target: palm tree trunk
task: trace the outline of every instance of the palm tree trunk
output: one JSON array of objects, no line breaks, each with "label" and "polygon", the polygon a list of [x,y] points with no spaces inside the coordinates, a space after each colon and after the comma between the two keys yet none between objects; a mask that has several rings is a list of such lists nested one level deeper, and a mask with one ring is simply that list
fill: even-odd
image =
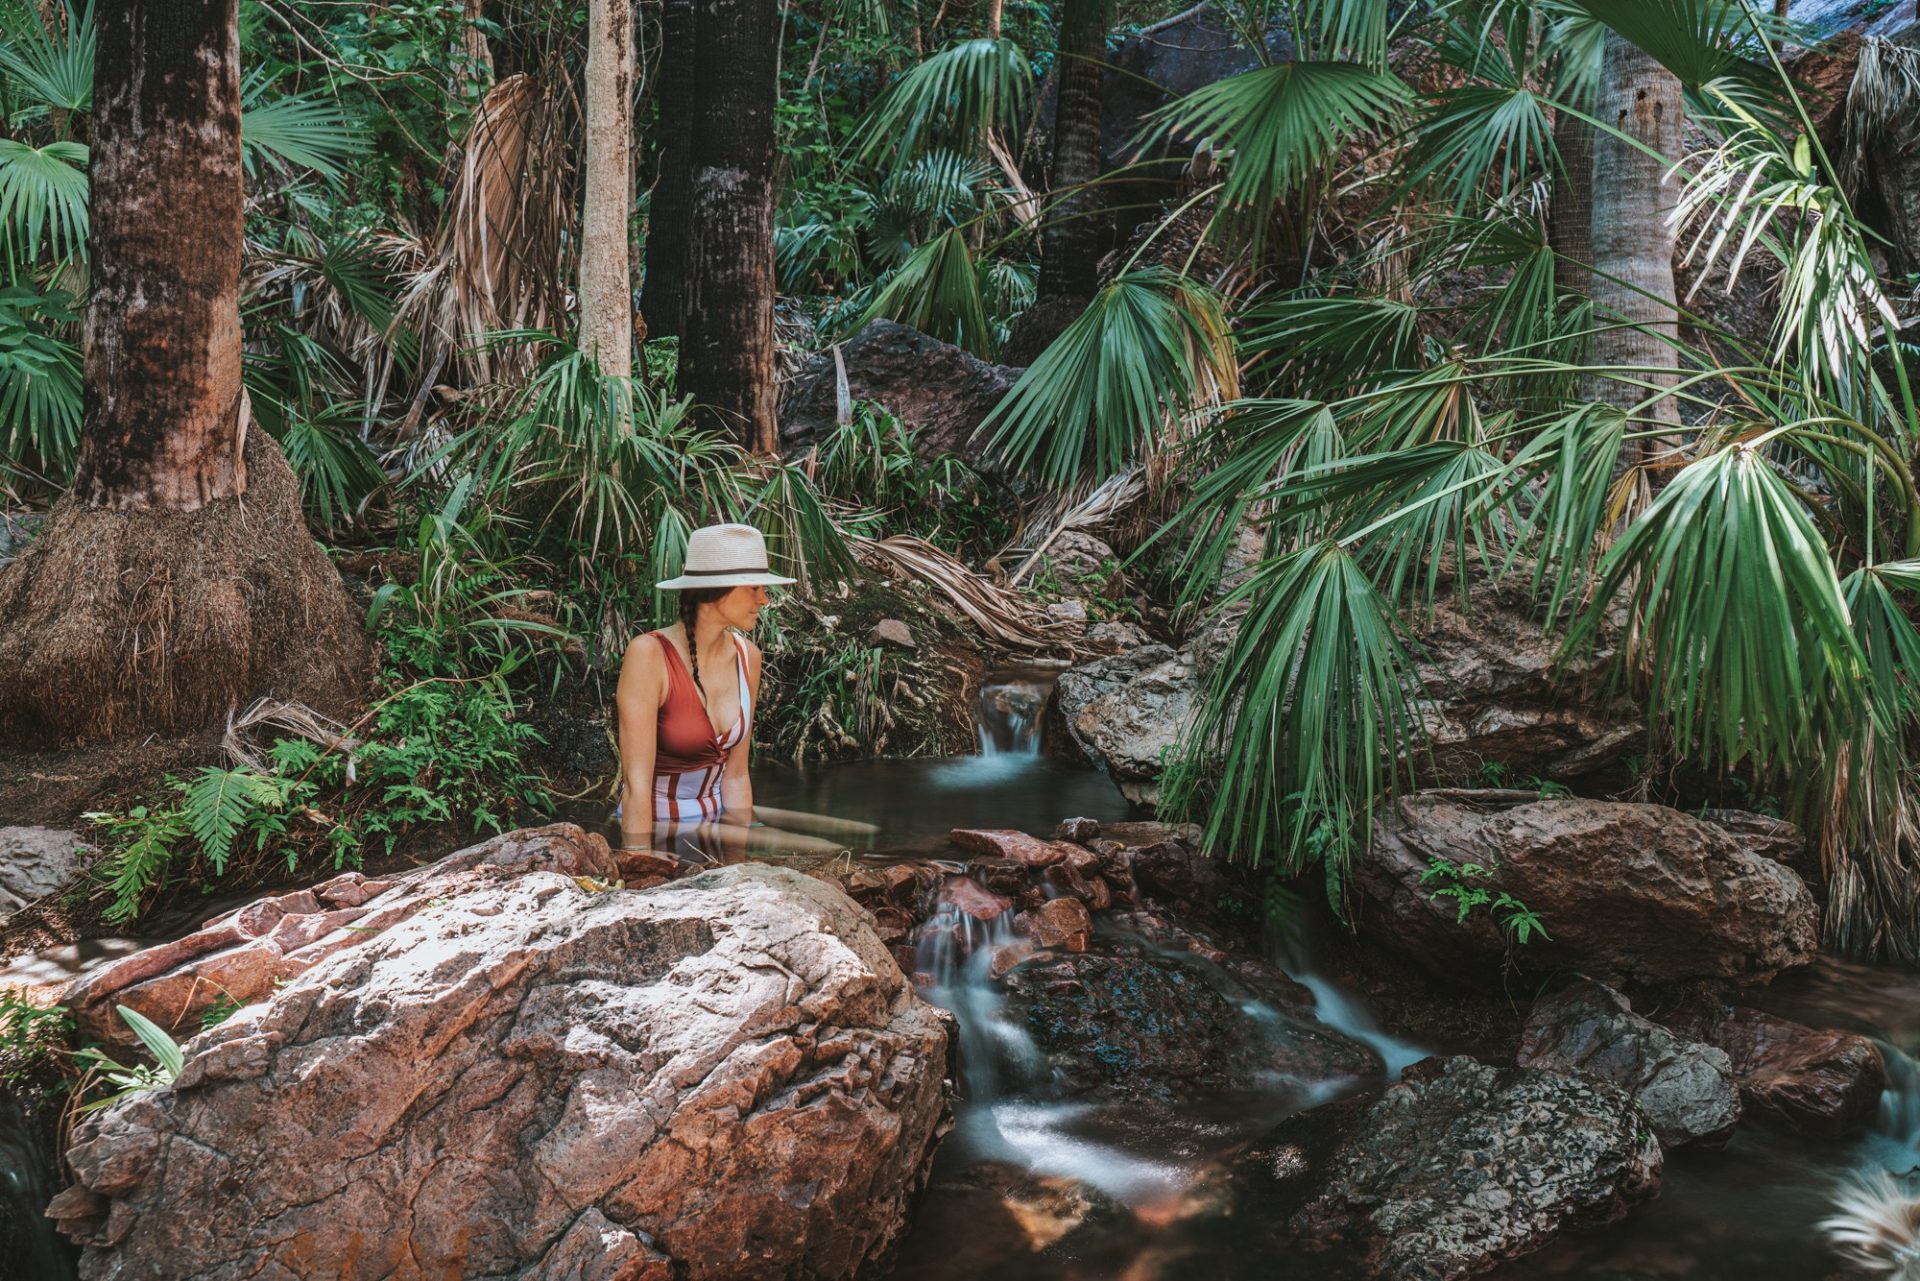
[{"label": "palm tree trunk", "polygon": [[306,530],[297,479],[266,432],[250,431],[241,375],[240,278],[243,222],[237,0],[120,0],[99,6],[91,162],[91,289],[87,317],[83,430],[76,479],[30,547],[0,572],[0,735],[45,744],[194,731],[268,690],[345,718],[357,704],[369,673],[366,639],[339,576]]},{"label": "palm tree trunk", "polygon": [[691,134],[692,214],[680,352],[679,390],[720,420],[746,448],[765,455],[777,451],[774,316],[775,283],[773,246],[775,127],[778,61],[778,20],[774,0],[699,0],[696,24],[694,115]]},{"label": "palm tree trunk", "polygon": [[[136,2],[100,10],[91,163],[91,280],[84,368],[87,402],[73,491],[94,507],[188,511],[246,489],[239,307],[243,197],[239,132],[240,111],[235,0],[180,0],[179,4]],[[144,75],[148,68],[202,66],[236,69],[233,76]]]},{"label": "palm tree trunk", "polygon": [[[1597,130],[1593,140],[1591,236],[1593,259],[1592,295],[1599,327],[1593,351],[1595,364],[1640,367],[1631,380],[1603,377],[1595,379],[1593,397],[1631,411],[1650,394],[1645,384],[1673,386],[1677,369],[1677,312],[1672,264],[1676,235],[1670,216],[1679,196],[1679,182],[1666,179],[1666,170],[1680,153],[1684,113],[1678,78],[1629,42],[1610,31],[1606,37],[1595,117],[1627,137]],[[1671,397],[1663,397],[1635,415],[1643,423],[1679,425],[1678,407]],[[1661,441],[1642,442],[1641,457],[1663,451]],[[1625,139],[1634,139],[1653,152],[1651,156]]]},{"label": "palm tree trunk", "polygon": [[1555,254],[1555,283],[1562,293],[1586,296],[1591,288],[1593,193],[1593,128],[1573,112],[1561,108],[1556,114],[1552,138],[1562,167],[1554,176],[1554,187],[1548,225],[1549,243]]},{"label": "palm tree trunk", "polygon": [[695,0],[663,0],[656,128],[658,154],[656,178],[651,191],[645,247],[645,274],[642,293],[642,313],[649,337],[678,336],[682,327],[683,296],[691,219],[691,130],[695,98],[694,53],[696,23]]},{"label": "palm tree trunk", "polygon": [[629,378],[632,370],[633,312],[629,252],[631,113],[634,69],[633,18],[630,0],[591,0],[588,9],[589,40],[585,112],[585,168],[579,296],[579,345],[596,359],[603,373]]},{"label": "palm tree trunk", "polygon": [[989,5],[985,28],[985,38],[996,41],[1001,38],[1004,13],[1004,0],[989,0]]},{"label": "palm tree trunk", "polygon": [[1104,160],[1103,116],[1106,38],[1114,0],[1065,0],[1058,43],[1060,64],[1050,187],[1051,209],[1043,236],[1039,298],[1091,299],[1098,286],[1097,262],[1101,246],[1100,193],[1092,184],[1099,178]]}]

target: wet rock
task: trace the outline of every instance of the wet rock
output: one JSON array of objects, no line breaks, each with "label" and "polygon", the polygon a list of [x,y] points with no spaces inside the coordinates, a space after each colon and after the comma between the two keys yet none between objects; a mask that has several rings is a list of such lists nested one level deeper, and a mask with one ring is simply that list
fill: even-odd
[{"label": "wet rock", "polygon": [[961,848],[987,857],[1017,862],[1029,868],[1044,868],[1060,862],[1067,857],[1068,847],[1061,842],[1043,840],[1013,829],[953,829],[950,833],[951,841]]},{"label": "wet rock", "polygon": [[1179,746],[1196,713],[1199,677],[1194,659],[1157,642],[1066,670],[1056,681],[1057,704],[1070,738],[1089,759],[1104,766],[1129,801],[1149,807],[1158,803],[1158,781],[1165,755]]},{"label": "wet rock", "polygon": [[996,920],[1012,908],[1012,900],[989,890],[970,877],[950,877],[941,887],[939,901],[950,905],[961,914],[983,922]]},{"label": "wet rock", "polygon": [[1718,1147],[1730,1137],[1741,1116],[1741,1098],[1727,1053],[1714,1046],[1679,1038],[1670,1031],[1632,1012],[1628,998],[1601,984],[1585,980],[1536,1002],[1525,1026],[1516,1060],[1519,1066],[1584,1071],[1620,1086],[1633,1096],[1665,1149],[1692,1143]]},{"label": "wet rock", "polygon": [[1100,834],[1100,821],[1095,818],[1061,818],[1060,825],[1054,828],[1054,840],[1059,841],[1072,841],[1083,845]]},{"label": "wet rock", "polygon": [[916,643],[910,629],[899,619],[885,618],[875,623],[868,633],[867,641],[870,645],[910,651],[916,649]]},{"label": "wet rock", "polygon": [[[174,1084],[89,1116],[75,1131],[71,1160],[82,1194],[62,1201],[62,1228],[86,1243],[85,1278],[188,1276],[214,1281],[270,1276],[368,1279],[421,1274],[458,1276],[737,1277],[748,1259],[755,1275],[850,1276],[881,1258],[899,1232],[943,1128],[948,1018],[915,997],[859,908],[832,886],[788,869],[755,864],[718,869],[648,893],[595,891],[581,880],[606,853],[566,826],[501,838],[411,875],[370,902],[409,910],[184,1046],[185,1068]],[[243,1189],[245,1214],[208,1212]]]},{"label": "wet rock", "polygon": [[1887,1080],[1886,1066],[1877,1046],[1868,1038],[1844,1031],[1815,1029],[1756,1010],[1701,999],[1688,1002],[1658,1019],[1677,1034],[1713,1044],[1726,1053],[1747,1107],[1809,1137],[1832,1139],[1855,1133],[1874,1119]]},{"label": "wet rock", "polygon": [[[1707,978],[1757,984],[1813,958],[1816,948],[1816,909],[1806,885],[1792,870],[1754,851],[1732,832],[1662,806],[1564,798],[1512,805],[1483,803],[1471,792],[1421,792],[1402,797],[1377,816],[1371,848],[1356,870],[1355,885],[1365,902],[1361,926],[1369,935],[1427,965],[1438,975],[1477,980],[1510,960],[1528,969],[1570,968],[1596,978],[1674,981]],[[1491,870],[1466,882],[1467,888],[1508,893],[1538,916],[1549,936],[1514,946],[1490,909],[1473,910],[1462,923],[1452,899],[1435,899],[1434,860]]]},{"label": "wet rock", "polygon": [[1093,922],[1085,904],[1076,898],[1056,898],[1031,912],[1023,913],[1016,919],[1015,927],[1038,947],[1083,953],[1092,934]]},{"label": "wet rock", "polygon": [[652,850],[622,849],[615,852],[616,861],[622,880],[631,887],[641,880],[650,878],[669,879],[678,874],[681,869],[679,861],[671,855]]},{"label": "wet rock", "polygon": [[1301,1013],[1283,999],[1248,1008],[1266,994],[1194,960],[1162,954],[1136,941],[1095,935],[1084,953],[1040,956],[1011,971],[1004,980],[1006,1016],[1023,1026],[1050,1064],[1055,1085],[1068,1097],[1169,1103],[1289,1081],[1305,1089],[1315,1083],[1377,1079],[1383,1070],[1373,1051]]},{"label": "wet rock", "polygon": [[1371,1105],[1347,1104],[1286,1122],[1258,1153],[1261,1168],[1278,1159],[1281,1178],[1265,1175],[1275,1203],[1293,1208],[1287,1228],[1310,1249],[1347,1244],[1360,1250],[1368,1274],[1384,1281],[1454,1281],[1528,1254],[1565,1230],[1612,1222],[1658,1191],[1664,1174],[1661,1150],[1645,1118],[1624,1090],[1594,1077],[1524,1068],[1496,1069],[1465,1058],[1427,1061]]},{"label": "wet rock", "polygon": [[1704,809],[1697,814],[1699,818],[1731,834],[1755,854],[1772,859],[1791,868],[1810,886],[1821,884],[1822,876],[1818,853],[1797,826],[1782,819],[1748,811],[1729,809]]},{"label": "wet rock", "polygon": [[[913,448],[924,461],[949,453],[985,464],[971,440],[975,430],[1019,378],[1022,370],[986,363],[962,349],[890,320],[873,320],[839,347],[851,398],[877,402],[913,430]],[[833,428],[838,410],[837,373],[832,351],[811,357],[802,370],[787,384],[779,412],[782,447],[803,446]]]},{"label": "wet rock", "polygon": [[83,871],[93,852],[92,847],[74,832],[54,828],[29,826],[0,827],[0,911],[11,910],[59,891]]}]

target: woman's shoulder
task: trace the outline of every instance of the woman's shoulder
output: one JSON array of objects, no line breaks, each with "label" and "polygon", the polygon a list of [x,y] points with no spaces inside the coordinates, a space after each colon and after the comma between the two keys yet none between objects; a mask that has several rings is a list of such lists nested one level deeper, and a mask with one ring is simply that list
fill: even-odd
[{"label": "woman's shoulder", "polygon": [[663,658],[662,646],[670,642],[657,631],[648,631],[637,634],[630,639],[624,654],[625,661],[632,663],[653,664],[661,662]]}]

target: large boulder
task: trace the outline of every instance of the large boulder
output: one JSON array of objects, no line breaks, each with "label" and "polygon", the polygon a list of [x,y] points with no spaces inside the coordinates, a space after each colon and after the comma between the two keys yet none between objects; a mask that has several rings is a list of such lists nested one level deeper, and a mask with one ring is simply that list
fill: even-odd
[{"label": "large boulder", "polygon": [[1124,795],[1134,803],[1150,809],[1158,803],[1158,780],[1170,754],[1177,749],[1196,715],[1201,687],[1198,660],[1190,653],[1155,643],[1069,669],[1060,675],[1055,686],[1058,709],[1071,740],[1088,759],[1104,766]]},{"label": "large boulder", "polygon": [[1634,1097],[1665,1149],[1692,1143],[1718,1147],[1730,1137],[1741,1116],[1741,1097],[1727,1053],[1716,1047],[1684,1039],[1634,1012],[1625,996],[1601,984],[1585,980],[1536,1002],[1526,1022],[1516,1060],[1519,1065],[1565,1071],[1585,1071],[1622,1087]]},{"label": "large boulder", "polygon": [[1711,999],[1690,1000],[1660,1016],[1660,1022],[1680,1035],[1715,1045],[1727,1055],[1746,1106],[1801,1134],[1824,1139],[1842,1138],[1858,1131],[1875,1118],[1887,1080],[1886,1064],[1878,1047],[1867,1037],[1841,1030],[1817,1029],[1750,1008],[1725,1006]]},{"label": "large boulder", "polygon": [[[1403,795],[1377,815],[1371,847],[1356,869],[1355,884],[1364,902],[1360,924],[1369,935],[1421,961],[1435,974],[1470,981],[1512,960],[1530,969],[1570,968],[1599,979],[1682,980],[1709,979],[1758,984],[1813,959],[1817,944],[1815,903],[1801,877],[1725,828],[1663,806],[1565,798],[1503,804],[1517,794],[1434,791]],[[1491,904],[1504,892],[1537,916],[1547,935],[1518,945]],[[1461,917],[1458,898],[1438,893],[1452,882],[1470,896],[1484,890],[1487,901]]]},{"label": "large boulder", "polygon": [[[974,460],[979,452],[969,444],[977,428],[1024,371],[986,362],[959,348],[892,320],[876,319],[839,346],[851,399],[877,402],[915,431],[914,448],[924,459],[950,453]],[[838,372],[832,350],[813,356],[786,387],[780,408],[781,439],[784,447],[804,446],[834,427],[838,402]]]},{"label": "large boulder", "polygon": [[1004,977],[1005,1017],[1023,1028],[1050,1067],[1052,1087],[1070,1098],[1169,1104],[1229,1092],[1288,1084],[1311,1092],[1312,1087],[1380,1078],[1385,1073],[1375,1052],[1313,1018],[1313,997],[1276,969],[1260,975],[1242,967],[1232,975],[1123,937],[1100,935],[1082,953],[1044,955],[1019,965]]},{"label": "large boulder", "polygon": [[382,892],[365,935],[187,1044],[178,1080],[90,1116],[76,1130],[68,1157],[78,1181],[48,1209],[86,1248],[81,1271],[87,1279],[442,1276],[623,1279],[764,1276],[850,1277],[882,1256],[901,1229],[945,1123],[948,1019],[916,998],[861,911],[835,886],[781,867],[731,866],[645,892],[609,888],[606,846],[566,826],[506,838],[519,852],[507,860],[457,856]]},{"label": "large boulder", "polygon": [[1267,1190],[1273,1202],[1254,1212],[1282,1213],[1295,1240],[1311,1248],[1344,1246],[1358,1251],[1368,1275],[1387,1281],[1446,1281],[1475,1274],[1531,1252],[1565,1230],[1611,1222],[1658,1191],[1664,1174],[1661,1148],[1632,1098],[1616,1086],[1589,1076],[1520,1068],[1500,1070],[1465,1058],[1424,1061],[1370,1106],[1348,1105],[1307,1113],[1284,1124],[1245,1164],[1256,1194]]}]

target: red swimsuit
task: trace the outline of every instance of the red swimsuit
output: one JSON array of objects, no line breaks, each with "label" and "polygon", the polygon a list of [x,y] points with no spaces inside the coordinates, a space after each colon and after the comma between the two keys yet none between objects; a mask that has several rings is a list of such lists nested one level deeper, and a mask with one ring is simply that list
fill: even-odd
[{"label": "red swimsuit", "polygon": [[725,808],[719,792],[729,751],[750,733],[752,705],[745,646],[737,634],[730,633],[735,644],[740,711],[734,726],[724,735],[716,735],[696,684],[676,648],[663,634],[652,632],[666,653],[670,690],[658,713],[653,788],[653,807],[656,820],[699,822],[717,818]]}]

